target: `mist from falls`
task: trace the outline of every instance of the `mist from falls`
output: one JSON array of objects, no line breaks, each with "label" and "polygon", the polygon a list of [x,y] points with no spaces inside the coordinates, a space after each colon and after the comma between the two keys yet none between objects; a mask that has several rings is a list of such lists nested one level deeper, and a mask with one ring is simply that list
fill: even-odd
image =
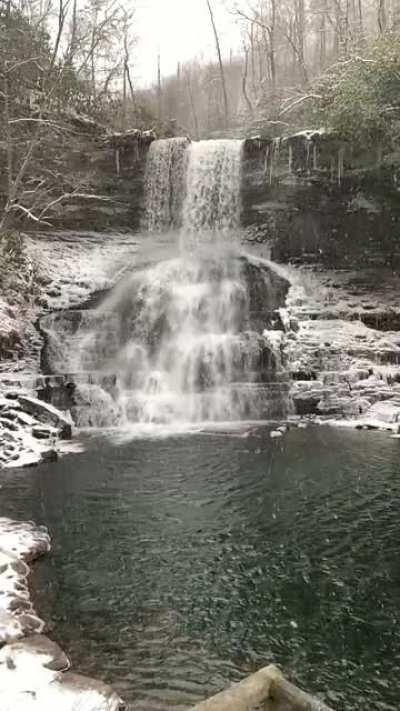
[{"label": "mist from falls", "polygon": [[[76,352],[80,365],[77,370],[116,373],[116,386],[108,407],[104,397],[100,398],[99,422],[104,425],[104,411],[109,410],[110,424],[161,424],[171,426],[195,423],[252,420],[282,415],[285,409],[280,387],[274,389],[281,370],[281,354],[275,340],[253,326],[254,306],[251,296],[255,281],[274,304],[274,275],[263,271],[255,272],[240,255],[237,236],[240,225],[242,141],[232,140],[202,141],[189,144],[185,138],[154,141],[149,152],[145,177],[146,193],[145,226],[148,232],[160,234],[174,232],[179,256],[159,262],[133,273],[115,288],[96,313],[97,324],[102,321],[102,328],[81,327]],[[93,387],[80,390],[84,402],[93,394]]]}]

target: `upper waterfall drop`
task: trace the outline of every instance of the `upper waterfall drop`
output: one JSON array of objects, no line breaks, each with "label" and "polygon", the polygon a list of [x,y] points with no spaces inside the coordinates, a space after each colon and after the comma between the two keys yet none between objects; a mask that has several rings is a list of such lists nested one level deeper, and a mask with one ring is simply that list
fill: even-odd
[{"label": "upper waterfall drop", "polygon": [[239,228],[240,224],[241,202],[240,196],[241,190],[241,163],[243,142],[238,140],[205,140],[191,143],[188,149],[188,160],[186,182],[186,195],[183,205],[182,223],[183,245],[187,236],[197,235],[197,242],[203,242],[210,233],[222,237]]},{"label": "upper waterfall drop", "polygon": [[182,205],[184,199],[187,156],[186,151],[189,144],[189,139],[180,137],[167,139],[156,140],[150,146],[146,164],[145,179],[145,214],[143,224],[145,231],[160,233],[179,228],[181,224]]}]

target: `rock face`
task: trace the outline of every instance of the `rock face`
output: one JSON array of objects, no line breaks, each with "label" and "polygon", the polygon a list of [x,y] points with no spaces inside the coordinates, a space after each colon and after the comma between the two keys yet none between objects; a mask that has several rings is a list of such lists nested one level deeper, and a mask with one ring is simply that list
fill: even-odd
[{"label": "rock face", "polygon": [[243,174],[243,220],[249,241],[270,242],[272,259],[279,262],[321,263],[328,268],[363,268],[367,266],[395,266],[400,264],[400,250],[397,237],[400,217],[400,203],[395,169],[388,165],[369,162],[360,165],[352,154],[351,147],[340,141],[336,136],[321,132],[304,132],[282,139],[254,139],[245,143]]},{"label": "rock face", "polygon": [[[0,300],[0,466],[25,466],[56,459],[59,451],[58,440],[71,437],[71,421],[66,413],[74,407],[88,409],[88,403],[73,398],[76,384],[84,386],[95,384],[105,385],[105,392],[111,392],[113,385],[110,378],[101,376],[97,384],[96,375],[84,376],[66,374],[61,377],[40,377],[39,372],[48,370],[47,365],[42,359],[42,351],[46,336],[45,329],[40,330],[39,315],[62,308],[68,308],[87,301],[112,286],[123,274],[127,268],[134,268],[138,240],[130,235],[83,233],[64,232],[56,235],[40,234],[24,238],[27,274],[20,277],[29,277],[29,267],[35,271],[37,288],[21,303],[17,300],[12,306]],[[14,300],[14,289],[4,294]],[[51,404],[57,411],[45,406]]]},{"label": "rock face", "polygon": [[73,711],[78,708],[84,711],[118,711],[123,705],[117,694],[105,684],[70,672],[70,661],[58,645],[42,634],[46,624],[37,617],[32,605],[28,583],[29,567],[27,563],[50,550],[50,540],[47,530],[32,523],[23,523],[0,517],[0,707],[2,711],[53,711],[58,708],[64,711]]},{"label": "rock face", "polygon": [[109,229],[137,229],[140,225],[143,209],[143,192],[145,164],[148,147],[156,136],[150,131],[141,131],[133,129],[124,133],[102,134],[98,132],[91,136],[84,135],[82,139],[82,149],[75,159],[75,164],[69,166],[69,170],[76,170],[78,174],[86,173],[93,194],[104,196],[105,200],[89,200],[78,197],[62,206],[57,215],[52,216],[51,223],[57,229],[97,230],[102,231]]},{"label": "rock face", "polygon": [[[68,200],[56,202],[46,218],[55,229],[105,230],[115,228],[133,229],[139,227],[142,213],[143,179],[147,149],[155,137],[152,131],[144,131],[132,129],[122,133],[113,133],[105,132],[104,128],[89,119],[73,114],[64,117],[74,136],[73,145],[67,147],[61,160],[57,158],[57,163],[50,163],[49,167],[57,165],[57,173],[71,176],[72,183],[84,185],[84,190],[71,192]],[[6,174],[3,170],[0,176],[0,205],[4,203],[6,191]],[[49,161],[53,160],[55,156],[49,155]],[[5,160],[4,154],[0,157]]]},{"label": "rock face", "polygon": [[243,179],[243,220],[245,227],[245,240],[252,250],[287,265],[292,285],[282,319],[284,330],[283,342],[292,382],[291,393],[297,415],[317,417],[322,420],[348,418],[359,427],[383,427],[397,432],[399,419],[400,345],[400,281],[395,272],[400,263],[398,232],[400,208],[395,167],[367,161],[362,165],[357,164],[350,147],[326,132],[305,132],[282,139],[254,139],[245,143]]},{"label": "rock face", "polygon": [[[292,287],[287,298],[285,348],[292,385],[291,391],[296,413],[300,415],[314,415],[323,418],[351,418],[354,426],[379,427],[397,432],[400,422],[400,333],[396,330],[387,330],[392,316],[396,327],[400,310],[400,280],[396,276],[370,270],[355,272],[334,272],[292,269]],[[385,319],[380,320],[381,313],[385,313]],[[364,322],[375,324],[373,328]]]}]

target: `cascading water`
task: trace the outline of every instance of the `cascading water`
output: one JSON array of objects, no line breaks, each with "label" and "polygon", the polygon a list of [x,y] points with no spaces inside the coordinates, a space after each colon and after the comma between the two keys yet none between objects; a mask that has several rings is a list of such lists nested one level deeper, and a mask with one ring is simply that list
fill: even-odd
[{"label": "cascading water", "polygon": [[183,207],[183,224],[181,244],[185,245],[195,234],[197,246],[205,243],[207,236],[213,235],[216,241],[238,229],[240,222],[240,194],[242,142],[234,140],[220,140],[216,141],[200,141],[191,144],[188,150],[189,154],[186,183],[186,197]]},{"label": "cascading water", "polygon": [[185,185],[186,163],[186,151],[189,141],[185,138],[174,138],[154,141],[150,146],[146,164],[145,183],[146,205],[144,224],[145,229],[150,232],[164,232],[170,229],[178,228],[180,224]]},{"label": "cascading water", "polygon": [[[282,397],[280,348],[262,331],[273,323],[272,312],[280,306],[287,288],[287,283],[271,271],[257,269],[240,256],[236,237],[240,222],[241,161],[242,143],[238,141],[202,141],[188,145],[181,138],[154,142],[149,154],[146,175],[146,223],[149,231],[162,232],[181,222],[178,256],[158,263],[133,274],[119,285],[96,312],[96,321],[103,319],[106,326],[103,330],[81,325],[80,344],[76,349],[84,371],[89,365],[92,371],[116,374],[116,388],[113,397],[118,405],[118,423],[158,423],[181,426],[187,423],[234,421],[280,416],[285,412],[285,401]],[[178,186],[184,204],[178,208]],[[182,166],[186,175],[185,188],[182,187]],[[112,425],[116,421],[115,406],[112,410]],[[265,306],[266,300],[269,313],[259,313]],[[104,411],[98,414],[103,425]],[[257,320],[261,321],[261,329],[254,325]],[[101,410],[106,405],[102,397]]]}]

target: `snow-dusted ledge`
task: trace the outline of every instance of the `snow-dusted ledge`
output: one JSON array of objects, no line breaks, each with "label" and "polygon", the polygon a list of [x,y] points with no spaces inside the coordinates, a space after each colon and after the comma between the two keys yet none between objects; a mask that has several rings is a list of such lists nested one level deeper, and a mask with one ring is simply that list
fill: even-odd
[{"label": "snow-dusted ledge", "polygon": [[122,701],[110,687],[100,682],[69,672],[70,662],[59,646],[43,635],[45,624],[37,615],[33,607],[28,586],[29,563],[50,550],[50,538],[46,529],[31,522],[18,522],[0,517],[0,711],[79,711],[117,711],[123,708]]},{"label": "snow-dusted ledge", "polygon": [[56,461],[60,451],[60,441],[72,439],[72,422],[68,414],[61,412],[51,405],[34,397],[32,393],[19,388],[5,387],[0,380],[0,437],[0,467],[17,467],[32,466],[43,462]]}]

